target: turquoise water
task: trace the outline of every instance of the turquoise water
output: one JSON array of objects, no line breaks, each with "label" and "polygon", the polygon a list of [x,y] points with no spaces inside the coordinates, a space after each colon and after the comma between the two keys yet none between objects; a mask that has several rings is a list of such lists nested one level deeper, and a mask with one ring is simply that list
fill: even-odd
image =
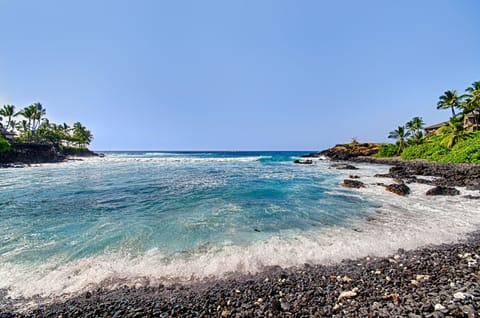
[{"label": "turquoise water", "polygon": [[156,153],[130,152],[106,154],[114,158],[107,165],[94,163],[33,168],[29,171],[9,170],[2,183],[3,190],[0,196],[2,214],[0,252],[3,261],[19,263],[39,263],[54,259],[66,262],[110,251],[119,251],[135,255],[157,248],[166,254],[187,253],[208,245],[222,244],[226,241],[241,245],[289,230],[302,230],[347,222],[350,216],[362,214],[371,204],[359,198],[325,194],[334,179],[329,170],[322,173],[308,167],[292,165],[293,158],[302,153]]},{"label": "turquoise water", "polygon": [[[371,193],[341,188],[340,184],[349,172],[330,169],[328,163],[318,161],[313,165],[296,165],[292,161],[303,153],[297,152],[106,152],[106,157],[24,168],[0,170],[0,287],[9,290],[13,296],[54,295],[77,292],[96,285],[114,286],[118,282],[188,279],[207,277],[231,271],[258,271],[264,266],[278,264],[285,266],[325,260],[357,253],[379,233],[367,228],[358,230],[372,212],[390,204],[389,210],[405,210],[408,205],[402,200],[392,205],[390,197],[385,200]],[[404,221],[400,218],[393,228]],[[362,232],[371,235],[362,238]]]}]

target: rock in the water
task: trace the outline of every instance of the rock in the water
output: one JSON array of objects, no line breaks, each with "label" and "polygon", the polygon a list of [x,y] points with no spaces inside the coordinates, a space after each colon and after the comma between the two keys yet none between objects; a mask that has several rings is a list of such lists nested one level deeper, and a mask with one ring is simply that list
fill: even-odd
[{"label": "rock in the water", "polygon": [[406,185],[402,183],[403,184],[393,184],[387,185],[385,189],[390,192],[394,193],[398,195],[405,196],[409,194],[410,192],[410,188]]},{"label": "rock in the water", "polygon": [[293,161],[295,162],[293,163],[298,164],[313,164],[313,161],[311,160],[297,160],[299,159]]},{"label": "rock in the water", "polygon": [[335,168],[339,170],[357,170],[358,168],[352,165],[348,164],[334,164],[330,166],[333,168]]},{"label": "rock in the water", "polygon": [[364,183],[360,181],[356,180],[345,179],[343,182],[342,186],[348,188],[360,188],[365,187]]},{"label": "rock in the water", "polygon": [[464,195],[463,198],[474,200],[479,200],[480,198],[480,196],[468,195]]},{"label": "rock in the water", "polygon": [[426,195],[452,195],[450,196],[459,195],[460,193],[460,191],[454,188],[450,187],[440,186],[438,186],[428,190],[426,193]]}]

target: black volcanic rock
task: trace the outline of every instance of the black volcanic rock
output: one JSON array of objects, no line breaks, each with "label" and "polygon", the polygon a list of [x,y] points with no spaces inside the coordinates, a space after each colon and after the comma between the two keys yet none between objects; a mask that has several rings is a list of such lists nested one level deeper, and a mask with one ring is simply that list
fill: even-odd
[{"label": "black volcanic rock", "polygon": [[335,168],[339,170],[357,170],[358,168],[352,165],[348,164],[333,164],[329,167],[334,168]]},{"label": "black volcanic rock", "polygon": [[377,153],[380,146],[379,144],[369,143],[362,143],[364,144],[356,143],[352,143],[348,144],[339,144],[329,149],[324,150],[318,153],[313,153],[303,156],[306,157],[321,157],[325,156],[332,160],[349,160],[356,157],[363,156],[371,156]]},{"label": "black volcanic rock", "polygon": [[350,188],[360,188],[365,187],[364,183],[360,181],[356,180],[345,179],[342,184],[343,187]]},{"label": "black volcanic rock", "polygon": [[57,150],[53,145],[37,144],[20,144],[12,144],[10,151],[5,153],[0,153],[0,164],[26,164],[49,163],[59,162],[64,160],[65,156],[59,152]]},{"label": "black volcanic rock", "polygon": [[55,163],[65,161],[69,156],[82,157],[87,157],[100,156],[86,148],[65,148],[61,150],[54,145],[48,144],[18,143],[13,143],[10,152],[0,153],[0,167],[19,167],[23,165],[46,163]]},{"label": "black volcanic rock", "polygon": [[426,192],[426,195],[447,195],[452,196],[459,195],[460,193],[460,191],[452,187],[438,186],[435,187],[430,189]]},{"label": "black volcanic rock", "polygon": [[311,160],[297,160],[299,159],[293,161],[295,162],[293,163],[298,164],[313,164],[313,161]]},{"label": "black volcanic rock", "polygon": [[406,185],[402,183],[400,184],[391,184],[386,186],[385,189],[387,191],[394,193],[398,195],[405,196],[409,194],[410,192],[410,188]]}]

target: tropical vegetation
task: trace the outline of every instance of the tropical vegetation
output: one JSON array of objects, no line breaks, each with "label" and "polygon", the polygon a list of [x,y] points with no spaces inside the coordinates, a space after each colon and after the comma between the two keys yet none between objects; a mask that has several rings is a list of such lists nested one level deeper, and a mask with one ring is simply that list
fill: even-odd
[{"label": "tropical vegetation", "polygon": [[380,146],[377,157],[388,157],[399,156],[403,159],[422,159],[433,160],[443,162],[463,162],[480,163],[480,81],[476,81],[469,87],[465,89],[465,94],[460,95],[456,90],[447,90],[439,98],[437,105],[437,109],[447,109],[451,111],[452,116],[440,127],[435,131],[426,135],[422,132],[425,125],[422,117],[414,117],[413,119],[389,133],[388,137],[396,140],[395,144],[384,144]]},{"label": "tropical vegetation", "polygon": [[10,151],[10,144],[50,144],[62,148],[62,147],[85,148],[90,144],[93,139],[93,134],[84,125],[79,122],[69,125],[65,123],[60,124],[52,123],[46,116],[46,110],[41,103],[36,102],[17,111],[15,106],[11,104],[6,104],[0,110],[0,152]]}]

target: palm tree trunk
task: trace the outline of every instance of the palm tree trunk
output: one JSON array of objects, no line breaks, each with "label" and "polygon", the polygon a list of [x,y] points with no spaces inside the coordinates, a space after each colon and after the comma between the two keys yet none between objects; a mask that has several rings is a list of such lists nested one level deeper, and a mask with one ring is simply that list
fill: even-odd
[{"label": "palm tree trunk", "polygon": [[454,109],[453,105],[452,107],[451,105],[452,117],[455,117],[456,115]]}]

